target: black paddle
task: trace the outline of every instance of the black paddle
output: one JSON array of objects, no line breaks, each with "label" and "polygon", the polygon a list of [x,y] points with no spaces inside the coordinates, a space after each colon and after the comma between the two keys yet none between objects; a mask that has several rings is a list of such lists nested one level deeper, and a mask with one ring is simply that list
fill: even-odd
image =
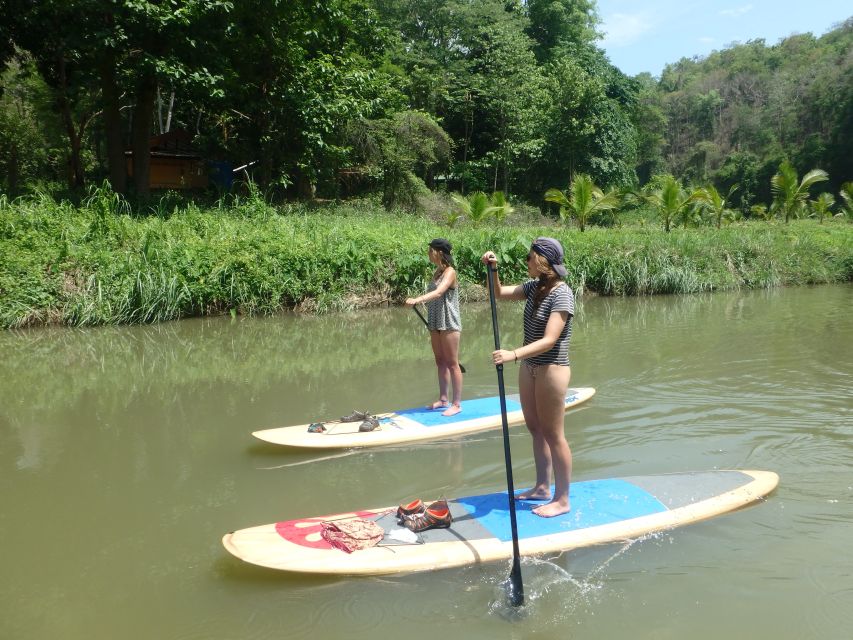
[{"label": "black paddle", "polygon": [[[418,306],[412,306],[413,309],[422,321],[427,328],[429,328],[428,322],[417,307]],[[465,368],[460,362],[460,369],[463,374],[467,372]]]},{"label": "black paddle", "polygon": [[[496,364],[500,401],[507,483],[513,548],[513,560],[511,572],[507,583],[508,587],[508,598],[512,606],[516,607],[524,605],[524,593],[520,565],[519,549],[515,502],[515,497],[509,436],[505,392],[503,374],[503,364]],[[494,271],[491,266],[487,264],[488,274],[488,283],[494,336],[495,350],[500,350],[500,342],[495,297]]]}]

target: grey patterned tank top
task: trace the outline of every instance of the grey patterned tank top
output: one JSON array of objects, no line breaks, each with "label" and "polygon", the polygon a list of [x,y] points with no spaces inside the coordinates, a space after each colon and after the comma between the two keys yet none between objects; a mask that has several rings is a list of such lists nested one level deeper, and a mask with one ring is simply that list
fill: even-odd
[{"label": "grey patterned tank top", "polygon": [[[428,326],[429,330],[461,331],[461,322],[457,286],[446,290],[444,294],[438,299],[427,302],[428,319]],[[428,292],[434,291],[437,287],[437,283],[434,279],[428,286]]]}]

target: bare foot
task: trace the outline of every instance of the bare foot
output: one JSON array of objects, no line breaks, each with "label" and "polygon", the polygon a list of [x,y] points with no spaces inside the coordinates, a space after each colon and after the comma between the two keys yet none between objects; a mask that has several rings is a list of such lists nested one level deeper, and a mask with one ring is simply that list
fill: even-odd
[{"label": "bare foot", "polygon": [[570,512],[570,505],[552,501],[546,504],[533,509],[532,512],[537,515],[543,517],[553,517]]},{"label": "bare foot", "polygon": [[435,410],[445,408],[447,408],[449,405],[448,401],[439,400],[424,408],[428,410]]},{"label": "bare foot", "polygon": [[539,501],[550,500],[552,496],[549,490],[542,490],[535,487],[514,496],[516,500],[526,500]]},{"label": "bare foot", "polygon": [[448,407],[441,415],[445,417],[449,417],[457,414],[462,411],[461,406],[455,404]]}]

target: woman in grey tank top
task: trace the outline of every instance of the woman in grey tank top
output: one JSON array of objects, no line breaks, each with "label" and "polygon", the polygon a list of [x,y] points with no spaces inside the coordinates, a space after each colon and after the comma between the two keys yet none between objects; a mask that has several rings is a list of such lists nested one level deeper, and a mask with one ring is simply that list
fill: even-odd
[{"label": "woman in grey tank top", "polygon": [[[534,508],[533,513],[545,517],[552,517],[570,511],[569,490],[572,467],[571,451],[565,438],[564,427],[565,399],[570,378],[568,346],[574,309],[574,298],[571,290],[563,280],[567,274],[563,261],[563,248],[555,238],[540,237],[533,242],[527,256],[528,281],[518,285],[502,285],[498,276],[497,259],[493,251],[487,251],[481,258],[495,276],[495,296],[507,300],[526,300],[524,315],[524,345],[515,349],[501,349],[493,352],[492,357],[495,365],[514,361],[519,362],[519,391],[525,421],[532,436],[536,478],[534,486],[518,495],[517,499],[546,501],[543,505]],[[552,473],[555,487],[552,496],[551,487]]]},{"label": "woman in grey tank top", "polygon": [[[443,409],[442,416],[451,416],[461,412],[462,374],[458,356],[461,328],[458,294],[458,281],[451,254],[452,245],[446,239],[438,238],[431,241],[429,247],[429,260],[437,267],[425,294],[416,298],[407,298],[405,305],[412,307],[420,303],[426,303],[428,312],[428,326],[430,333],[432,347],[438,372],[439,399],[427,407],[434,410]],[[449,401],[448,390],[452,384],[452,402]]]}]

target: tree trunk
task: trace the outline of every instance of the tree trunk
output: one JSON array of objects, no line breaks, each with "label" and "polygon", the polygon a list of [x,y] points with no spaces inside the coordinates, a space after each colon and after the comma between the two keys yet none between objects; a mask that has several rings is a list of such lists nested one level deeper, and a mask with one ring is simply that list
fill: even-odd
[{"label": "tree trunk", "polygon": [[82,187],[84,183],[84,178],[81,157],[81,145],[80,134],[75,126],[67,93],[66,62],[63,51],[59,51],[57,60],[59,75],[59,87],[58,104],[62,121],[69,139],[70,150],[69,163],[69,185],[72,189]]},{"label": "tree trunk", "polygon": [[510,164],[509,161],[508,154],[505,154],[503,166],[502,179],[503,184],[502,188],[505,195],[509,195],[509,189],[508,185],[509,179],[509,168]]},{"label": "tree trunk", "polygon": [[168,133],[170,129],[172,117],[175,98],[175,93],[174,89],[171,89],[165,124],[163,118],[163,103],[161,91],[158,84],[157,91],[157,95],[156,99],[157,103],[157,110],[159,130],[160,134]]},{"label": "tree trunk", "polygon": [[[314,200],[316,196],[316,186],[306,174],[301,170],[297,170],[296,175],[296,186],[298,197],[304,200]],[[387,194],[387,188],[385,190]]]},{"label": "tree trunk", "polygon": [[10,195],[13,196],[17,195],[20,173],[19,150],[17,142],[14,138],[11,142],[10,155],[8,165],[8,171],[6,179],[7,188]]},{"label": "tree trunk", "polygon": [[165,131],[167,134],[170,130],[175,98],[175,92],[173,88],[171,91],[168,110],[167,115],[165,127]]},{"label": "tree trunk", "polygon": [[150,138],[157,84],[154,75],[146,72],[141,78],[137,87],[136,102],[136,115],[134,119],[132,133],[132,149],[134,186],[139,197],[146,198],[150,192]]},{"label": "tree trunk", "polygon": [[160,89],[158,84],[157,91],[157,96],[156,100],[157,104],[157,113],[158,133],[162,135],[164,133],[164,129],[162,109],[162,97]]},{"label": "tree trunk", "polygon": [[464,126],[463,147],[463,156],[462,160],[463,172],[460,193],[465,196],[466,190],[465,176],[467,172],[468,152],[471,139],[473,132],[473,106],[470,92],[466,92],[465,99]]},{"label": "tree trunk", "polygon": [[99,70],[101,85],[103,108],[104,127],[106,138],[106,149],[110,183],[114,192],[124,194],[127,186],[127,172],[122,134],[119,92],[115,74],[115,52],[107,49],[100,58]]},{"label": "tree trunk", "polygon": [[71,154],[69,160],[70,180],[69,180],[71,188],[79,188],[84,186],[85,180],[82,164],[81,155],[81,142],[80,135],[75,132],[73,122],[68,116],[67,121],[67,126],[69,133]]}]

